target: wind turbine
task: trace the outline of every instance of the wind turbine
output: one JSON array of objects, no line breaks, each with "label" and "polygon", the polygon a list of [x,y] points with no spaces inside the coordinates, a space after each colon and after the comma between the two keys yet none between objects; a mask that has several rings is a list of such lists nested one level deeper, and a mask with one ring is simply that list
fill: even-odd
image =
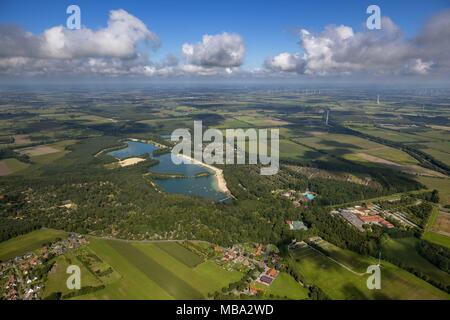
[{"label": "wind turbine", "polygon": [[378,262],[377,266],[380,268],[382,268],[381,261],[381,250],[379,253]]}]

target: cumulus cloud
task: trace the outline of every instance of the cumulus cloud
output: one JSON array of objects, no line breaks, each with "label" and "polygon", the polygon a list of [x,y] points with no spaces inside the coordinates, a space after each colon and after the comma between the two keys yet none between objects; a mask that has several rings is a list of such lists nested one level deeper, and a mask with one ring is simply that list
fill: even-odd
[{"label": "cumulus cloud", "polygon": [[188,64],[208,68],[212,68],[216,67],[223,68],[231,68],[238,67],[242,65],[245,53],[245,45],[240,35],[225,33],[215,35],[204,35],[201,43],[194,44],[186,43],[182,45],[182,52]]},{"label": "cumulus cloud", "polygon": [[268,69],[273,71],[286,72],[292,72],[303,73],[305,59],[298,54],[294,54],[285,52],[270,58],[265,61],[264,66]]},{"label": "cumulus cloud", "polygon": [[44,31],[42,35],[35,36],[14,26],[0,26],[0,43],[2,43],[0,50],[0,56],[14,56],[55,59],[70,59],[88,57],[100,57],[129,58],[136,55],[136,45],[141,42],[146,42],[157,48],[159,44],[159,40],[157,36],[146,27],[144,23],[137,18],[123,10],[112,10],[110,14],[107,27],[96,31],[87,28],[83,28],[76,30],[70,30],[62,26],[53,27]]},{"label": "cumulus cloud", "polygon": [[450,9],[433,17],[424,27],[418,36],[413,39],[406,39],[399,28],[392,20],[387,17],[382,18],[382,29],[375,31],[365,30],[361,32],[356,32],[350,27],[342,25],[338,26],[328,26],[320,33],[314,34],[305,29],[299,30],[300,44],[303,54],[295,53],[282,53],[265,61],[264,65],[267,71],[286,72],[311,75],[370,74],[416,74],[420,75],[443,72],[448,72],[450,66],[449,62],[450,40]]},{"label": "cumulus cloud", "polygon": [[145,61],[144,56],[137,49],[139,44],[143,43],[155,49],[159,46],[159,38],[139,19],[123,10],[114,10],[110,12],[107,27],[95,31],[88,28],[83,28],[76,30],[70,30],[62,26],[56,26],[46,30],[40,35],[34,35],[15,26],[0,26],[0,72],[19,73],[50,73],[73,70],[77,68],[76,73],[83,71],[107,74],[118,74],[125,73],[140,65],[144,70],[149,61]]},{"label": "cumulus cloud", "polygon": [[123,10],[112,10],[109,16],[107,27],[97,30],[86,28],[75,30],[70,30],[62,26],[58,26],[47,29],[41,35],[34,35],[15,26],[0,25],[0,74],[31,75],[100,75],[113,77],[126,76],[160,76],[164,77],[175,76],[201,76],[222,75],[226,76],[238,73],[243,61],[245,53],[245,47],[242,38],[236,34],[225,33],[214,35],[204,35],[201,43],[194,44],[184,43],[181,49],[182,60],[171,53],[158,62],[152,61],[147,54],[139,50],[140,44],[144,43],[155,50],[160,44],[159,38],[139,19]]}]

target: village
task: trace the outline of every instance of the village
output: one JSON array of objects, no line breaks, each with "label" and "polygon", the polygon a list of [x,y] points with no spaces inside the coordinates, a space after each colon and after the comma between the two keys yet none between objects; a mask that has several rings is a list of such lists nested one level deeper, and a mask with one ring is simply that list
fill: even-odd
[{"label": "village", "polygon": [[82,235],[70,234],[67,239],[63,239],[52,243],[47,244],[36,250],[0,263],[0,299],[17,300],[32,300],[41,299],[41,296],[48,271],[52,268],[52,263],[48,262],[53,258],[64,254],[70,250],[76,249],[83,245],[87,244],[87,241]]},{"label": "village", "polygon": [[231,292],[237,296],[242,294],[252,296],[262,293],[271,285],[278,276],[283,266],[281,260],[278,249],[275,245],[251,244],[239,244],[229,248],[215,247],[216,257],[216,263],[220,265],[227,270],[231,271],[234,270],[245,272],[252,270],[252,282],[242,290],[235,289]]}]

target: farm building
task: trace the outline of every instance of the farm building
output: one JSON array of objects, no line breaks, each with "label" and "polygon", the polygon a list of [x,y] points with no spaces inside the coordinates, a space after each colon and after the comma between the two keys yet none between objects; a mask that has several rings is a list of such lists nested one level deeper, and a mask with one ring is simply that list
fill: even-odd
[{"label": "farm building", "polygon": [[270,285],[272,283],[273,279],[274,278],[272,278],[264,275],[260,277],[260,281],[268,285]]}]

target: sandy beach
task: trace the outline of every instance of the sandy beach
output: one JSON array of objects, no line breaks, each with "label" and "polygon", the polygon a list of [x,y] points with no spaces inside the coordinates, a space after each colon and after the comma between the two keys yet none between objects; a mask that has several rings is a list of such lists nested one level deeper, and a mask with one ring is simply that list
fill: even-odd
[{"label": "sandy beach", "polygon": [[234,197],[233,196],[227,187],[225,178],[224,178],[223,174],[223,170],[220,169],[211,165],[204,163],[196,159],[186,155],[182,154],[178,154],[179,157],[187,159],[191,161],[191,163],[203,166],[212,170],[213,170],[217,179],[217,186],[220,192],[226,193],[227,194],[232,197]]},{"label": "sandy beach", "polygon": [[161,149],[167,148],[167,146],[152,140],[139,139],[135,138],[130,138],[126,139],[135,142],[140,142],[144,143],[151,144]]},{"label": "sandy beach", "polygon": [[124,160],[119,160],[118,163],[121,167],[124,167],[134,165],[141,162],[146,160],[145,158],[133,157],[132,158],[128,158]]}]

